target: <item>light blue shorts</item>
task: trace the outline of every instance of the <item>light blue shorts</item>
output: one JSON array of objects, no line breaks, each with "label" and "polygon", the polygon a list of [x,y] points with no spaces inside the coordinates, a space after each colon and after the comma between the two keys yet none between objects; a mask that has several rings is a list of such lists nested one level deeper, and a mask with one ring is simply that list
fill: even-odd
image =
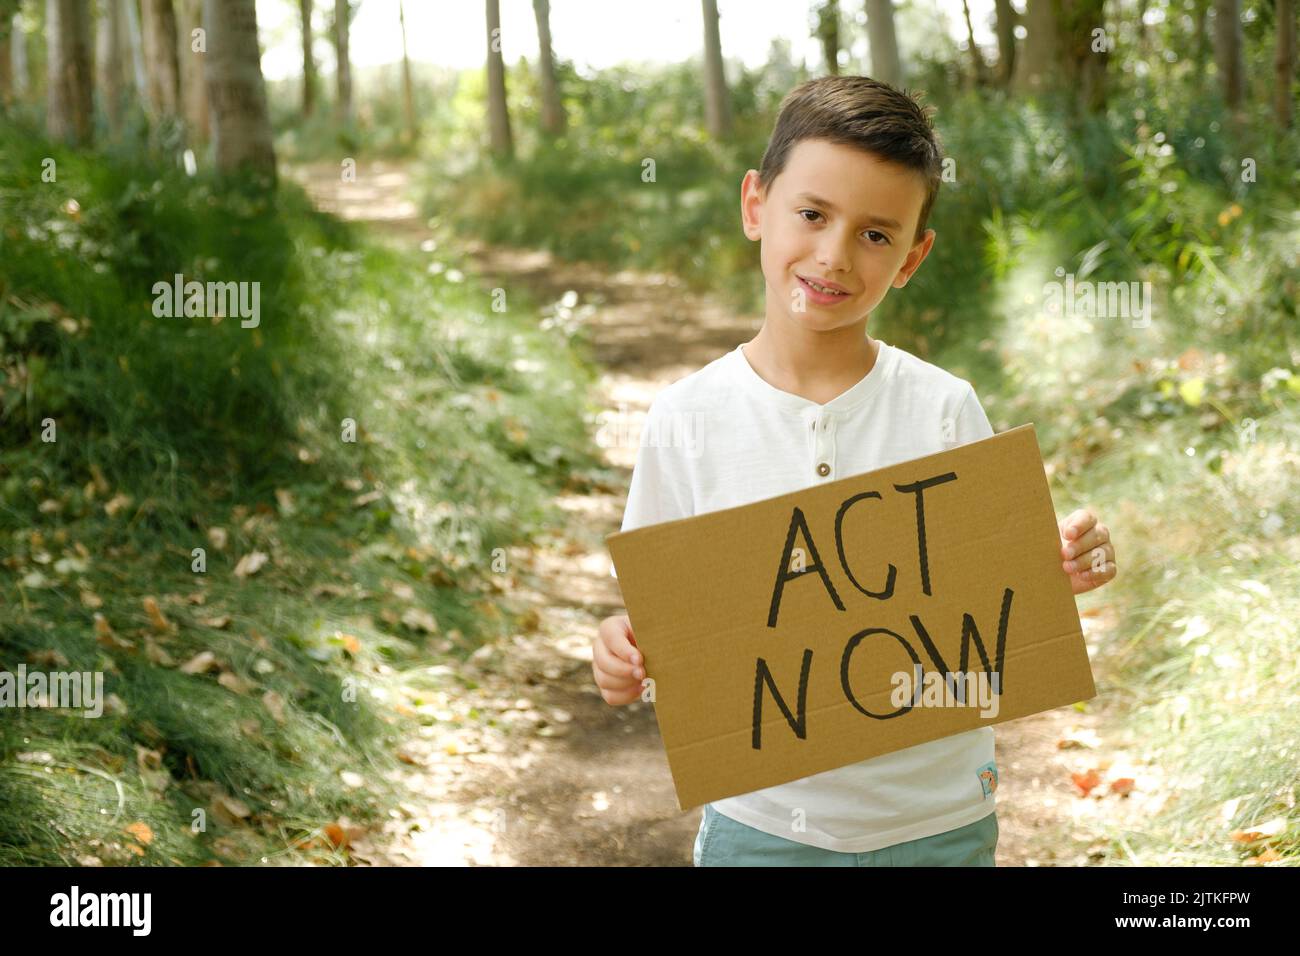
[{"label": "light blue shorts", "polygon": [[832,851],[772,835],[731,819],[706,804],[694,847],[694,866],[995,866],[995,853],[999,830],[995,811],[975,822],[947,832],[862,853]]}]

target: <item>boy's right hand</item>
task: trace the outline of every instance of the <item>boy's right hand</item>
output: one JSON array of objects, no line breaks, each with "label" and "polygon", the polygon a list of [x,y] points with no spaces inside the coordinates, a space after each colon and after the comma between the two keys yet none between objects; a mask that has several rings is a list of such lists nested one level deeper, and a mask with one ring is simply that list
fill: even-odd
[{"label": "boy's right hand", "polygon": [[607,617],[601,623],[593,643],[593,675],[605,702],[613,706],[625,705],[639,699],[645,674],[643,657],[636,646],[629,618],[625,615]]}]

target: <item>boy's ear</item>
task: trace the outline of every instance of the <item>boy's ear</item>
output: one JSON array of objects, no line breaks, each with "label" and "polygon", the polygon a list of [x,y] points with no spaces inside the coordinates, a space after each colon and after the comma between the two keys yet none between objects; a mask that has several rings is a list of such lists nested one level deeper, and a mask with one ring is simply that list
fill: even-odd
[{"label": "boy's ear", "polygon": [[741,201],[742,229],[749,240],[757,240],[761,238],[759,214],[764,197],[759,184],[759,174],[757,170],[749,169],[742,180]]},{"label": "boy's ear", "polygon": [[892,282],[892,286],[896,288],[902,288],[919,267],[930,251],[936,237],[935,229],[926,229],[922,239],[913,246]]}]

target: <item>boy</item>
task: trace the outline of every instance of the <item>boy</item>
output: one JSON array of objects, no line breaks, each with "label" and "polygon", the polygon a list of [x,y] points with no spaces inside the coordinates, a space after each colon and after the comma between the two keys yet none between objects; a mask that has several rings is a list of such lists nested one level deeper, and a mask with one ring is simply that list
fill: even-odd
[{"label": "boy", "polygon": [[[764,325],[753,339],[661,391],[649,409],[629,491],[623,530],[757,501],[991,437],[992,429],[970,383],[866,333],[867,319],[891,287],[903,288],[934,245],[935,231],[924,228],[941,182],[941,149],[928,114],[912,97],[865,76],[837,76],[807,81],[786,96],[759,170],[748,170],[741,185],[744,234],[759,241],[766,296]],[[695,865],[993,865],[997,838],[993,728],[987,726],[707,805],[695,846]],[[645,669],[626,615],[604,619],[593,643],[593,674],[607,704],[620,705],[640,698]],[[1060,522],[1063,567],[1076,594],[1098,587],[1117,574],[1107,528],[1084,508]],[[690,434],[690,442],[660,440]]]}]

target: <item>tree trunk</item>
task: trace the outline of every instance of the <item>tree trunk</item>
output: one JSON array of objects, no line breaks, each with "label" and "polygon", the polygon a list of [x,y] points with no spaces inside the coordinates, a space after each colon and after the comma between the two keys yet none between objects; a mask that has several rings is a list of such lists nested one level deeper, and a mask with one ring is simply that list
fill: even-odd
[{"label": "tree trunk", "polygon": [[1244,103],[1245,89],[1245,77],[1243,63],[1243,32],[1241,18],[1240,0],[1215,0],[1215,45],[1216,59],[1225,103],[1234,117],[1239,118]]},{"label": "tree trunk", "polygon": [[12,30],[10,47],[11,55],[12,83],[13,96],[16,102],[24,101],[31,88],[27,51],[27,40],[20,14],[14,14],[11,21]]},{"label": "tree trunk", "polygon": [[894,24],[892,0],[866,0],[867,26],[871,62],[872,78],[895,87],[901,87],[904,80]]},{"label": "tree trunk", "polygon": [[539,41],[539,71],[542,103],[541,118],[543,132],[549,136],[559,136],[565,133],[567,126],[567,117],[558,91],[549,21],[549,0],[533,0],[534,11]]},{"label": "tree trunk", "polygon": [[204,0],[203,19],[208,31],[208,60],[205,71],[211,117],[211,127],[216,168],[224,174],[234,174],[244,169],[274,185],[276,176],[275,159],[264,84],[261,68],[254,0]]},{"label": "tree trunk", "polygon": [[353,107],[352,100],[352,81],[350,69],[349,49],[350,9],[348,0],[335,0],[335,14],[334,37],[337,67],[336,74],[336,114],[339,121],[344,124],[351,124]]},{"label": "tree trunk", "polygon": [[136,97],[141,104],[148,104],[148,79],[144,59],[142,32],[137,2],[133,0],[123,0],[126,16],[126,29],[131,58],[131,70],[135,87]]},{"label": "tree trunk", "polygon": [[47,0],[46,27],[48,40],[47,47],[48,87],[47,130],[51,138],[80,146],[89,145],[92,137],[92,85],[89,0]]},{"label": "tree trunk", "polygon": [[840,49],[839,32],[839,15],[838,0],[825,0],[817,10],[817,28],[816,35],[820,42],[827,70],[830,75],[839,75],[838,53]]},{"label": "tree trunk", "polygon": [[398,1],[402,43],[402,71],[404,111],[406,123],[406,135],[409,143],[415,143],[418,136],[418,130],[414,103],[413,84],[409,56],[408,52],[403,0]]},{"label": "tree trunk", "polygon": [[709,132],[715,139],[722,140],[729,136],[731,128],[731,115],[720,41],[719,16],[716,0],[702,0],[704,24],[704,69],[706,121]]},{"label": "tree trunk", "polygon": [[996,24],[999,58],[997,76],[998,84],[1006,90],[1010,87],[1014,73],[1016,52],[1015,21],[1015,12],[1009,0],[995,0]]},{"label": "tree trunk", "polygon": [[508,112],[504,62],[501,50],[499,0],[486,0],[486,18],[488,38],[488,51],[487,60],[489,131],[491,151],[498,156],[513,156],[513,144]]},{"label": "tree trunk", "polygon": [[1210,44],[1207,23],[1211,0],[1194,0],[1193,27],[1195,31],[1194,60],[1195,67],[1194,74],[1199,86],[1201,81],[1207,72],[1206,67],[1209,57]]},{"label": "tree trunk", "polygon": [[97,81],[108,128],[113,137],[120,134],[126,102],[128,56],[125,17],[122,0],[102,0],[97,36],[96,59]]},{"label": "tree trunk", "polygon": [[205,66],[207,53],[194,50],[193,31],[203,27],[202,12],[202,0],[177,0],[177,6],[182,107],[191,145],[200,147],[206,145],[210,138],[210,115],[208,105]]},{"label": "tree trunk", "polygon": [[1106,103],[1106,70],[1109,54],[1105,49],[1097,49],[1098,39],[1094,38],[1094,31],[1105,26],[1104,11],[1105,0],[1058,0],[1057,17],[1057,39],[1064,68],[1063,79],[1068,89],[1076,90],[1079,108],[1088,113],[1098,113],[1104,110]]},{"label": "tree trunk", "polygon": [[313,39],[312,22],[313,4],[312,0],[299,0],[303,69],[302,112],[304,118],[309,117],[314,113],[317,81],[316,68],[313,52]]},{"label": "tree trunk", "polygon": [[1275,60],[1275,80],[1274,99],[1275,115],[1278,125],[1284,129],[1290,128],[1293,121],[1292,92],[1296,67],[1296,24],[1294,0],[1276,0],[1275,15],[1277,22],[1277,36]]},{"label": "tree trunk", "polygon": [[1057,62],[1058,34],[1057,18],[1053,0],[1026,0],[1026,27],[1027,35],[1023,48],[1023,55],[1018,60],[1015,87],[1024,92],[1038,92],[1048,87]]},{"label": "tree trunk", "polygon": [[0,13],[0,112],[7,111],[12,105],[14,101],[14,91],[13,70],[11,46],[11,35],[16,17],[12,18],[4,13]]},{"label": "tree trunk", "polygon": [[963,13],[968,35],[968,45],[972,60],[973,78],[973,85],[977,87],[985,85],[986,81],[986,66],[983,60],[982,55],[975,38],[967,0],[962,0]]},{"label": "tree trunk", "polygon": [[179,75],[178,44],[175,11],[171,0],[141,0],[141,22],[144,54],[148,84],[148,103],[154,123],[179,114]]}]

